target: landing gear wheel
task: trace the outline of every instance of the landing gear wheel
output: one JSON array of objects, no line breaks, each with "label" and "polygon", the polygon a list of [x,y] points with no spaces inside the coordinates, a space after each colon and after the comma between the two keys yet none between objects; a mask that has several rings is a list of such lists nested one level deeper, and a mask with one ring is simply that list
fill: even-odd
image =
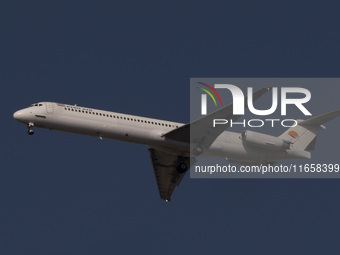
[{"label": "landing gear wheel", "polygon": [[29,122],[27,126],[28,127],[28,131],[26,132],[30,135],[33,135],[34,134],[34,130],[31,128],[34,127],[34,123],[30,122]]},{"label": "landing gear wheel", "polygon": [[183,173],[187,171],[188,169],[187,165],[183,162],[184,163],[180,163],[177,168],[177,170],[179,173]]}]

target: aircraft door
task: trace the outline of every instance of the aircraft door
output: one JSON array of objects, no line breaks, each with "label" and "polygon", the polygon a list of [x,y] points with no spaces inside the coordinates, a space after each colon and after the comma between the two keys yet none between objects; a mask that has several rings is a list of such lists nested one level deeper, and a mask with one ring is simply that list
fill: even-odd
[{"label": "aircraft door", "polygon": [[47,111],[47,113],[51,113],[49,114],[53,113],[54,108],[53,110],[53,104],[51,103],[46,103]]}]

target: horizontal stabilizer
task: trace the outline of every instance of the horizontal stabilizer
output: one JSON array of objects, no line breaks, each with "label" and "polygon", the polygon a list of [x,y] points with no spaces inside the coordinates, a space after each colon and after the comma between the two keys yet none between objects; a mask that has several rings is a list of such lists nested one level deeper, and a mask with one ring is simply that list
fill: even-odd
[{"label": "horizontal stabilizer", "polygon": [[326,114],[315,117],[305,120],[299,120],[298,123],[300,125],[318,125],[316,126],[322,125],[322,124],[327,122],[335,118],[340,115],[340,110],[337,110]]}]

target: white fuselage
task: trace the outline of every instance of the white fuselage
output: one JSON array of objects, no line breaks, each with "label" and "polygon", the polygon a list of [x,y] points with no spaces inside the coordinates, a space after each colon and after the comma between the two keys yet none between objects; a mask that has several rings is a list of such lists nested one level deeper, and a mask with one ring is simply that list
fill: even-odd
[{"label": "white fuselage", "polygon": [[[31,127],[36,127],[98,137],[102,139],[110,139],[146,145],[175,155],[188,156],[190,149],[190,144],[165,138],[163,135],[183,125],[184,124],[180,123],[125,114],[94,109],[90,108],[47,102],[42,102],[18,111],[14,115],[15,119]],[[225,131],[216,139],[208,151],[200,156],[208,156],[221,157],[233,161],[243,163],[250,163],[266,161],[274,161],[297,157],[284,150],[275,150],[256,148],[251,146],[247,146],[242,143],[239,133]]]}]

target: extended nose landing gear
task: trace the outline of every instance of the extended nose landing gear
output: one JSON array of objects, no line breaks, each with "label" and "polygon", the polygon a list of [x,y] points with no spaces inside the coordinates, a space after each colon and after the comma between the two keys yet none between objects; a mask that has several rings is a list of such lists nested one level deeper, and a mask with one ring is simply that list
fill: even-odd
[{"label": "extended nose landing gear", "polygon": [[34,134],[34,130],[31,128],[35,125],[34,124],[30,122],[27,126],[28,128],[28,132],[27,130],[28,135],[33,135]]}]

